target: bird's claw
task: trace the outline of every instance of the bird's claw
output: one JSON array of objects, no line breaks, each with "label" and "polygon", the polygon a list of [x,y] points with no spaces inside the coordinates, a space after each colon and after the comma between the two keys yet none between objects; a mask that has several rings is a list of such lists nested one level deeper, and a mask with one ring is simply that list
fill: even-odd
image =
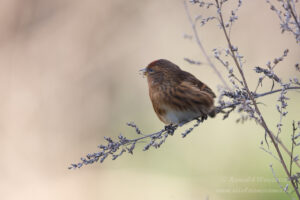
[{"label": "bird's claw", "polygon": [[204,115],[202,116],[201,117],[201,121],[203,121],[207,119],[208,117],[208,115]]},{"label": "bird's claw", "polygon": [[178,126],[177,125],[169,124],[170,125],[166,125],[165,128],[165,129],[169,135],[173,135]]}]

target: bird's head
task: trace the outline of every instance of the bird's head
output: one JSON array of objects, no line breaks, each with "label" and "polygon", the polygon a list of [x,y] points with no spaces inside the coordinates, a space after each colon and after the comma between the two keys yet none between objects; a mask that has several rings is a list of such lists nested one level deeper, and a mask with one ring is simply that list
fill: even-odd
[{"label": "bird's head", "polygon": [[147,67],[140,70],[150,81],[160,81],[165,80],[172,76],[173,75],[181,71],[181,70],[178,66],[171,62],[167,60],[163,59],[158,59],[160,60],[156,60],[150,63]]}]

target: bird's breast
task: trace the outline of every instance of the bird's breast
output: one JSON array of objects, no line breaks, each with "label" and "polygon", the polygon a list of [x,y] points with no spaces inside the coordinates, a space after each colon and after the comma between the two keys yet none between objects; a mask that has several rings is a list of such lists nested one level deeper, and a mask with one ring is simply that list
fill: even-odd
[{"label": "bird's breast", "polygon": [[163,110],[165,111],[163,115],[161,116],[166,124],[176,124],[185,123],[190,121],[196,118],[201,117],[201,113],[190,110],[176,110],[166,106],[162,106]]}]

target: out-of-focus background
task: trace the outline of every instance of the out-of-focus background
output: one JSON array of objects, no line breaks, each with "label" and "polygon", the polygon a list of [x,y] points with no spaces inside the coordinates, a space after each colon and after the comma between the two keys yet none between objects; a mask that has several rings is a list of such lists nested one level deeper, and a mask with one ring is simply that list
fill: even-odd
[{"label": "out-of-focus background", "polygon": [[[208,120],[183,140],[178,133],[168,139],[160,149],[142,152],[142,143],[137,147],[133,156],[126,154],[115,161],[107,160],[102,164],[86,166],[79,170],[67,170],[70,164],[79,161],[80,157],[88,153],[97,151],[97,145],[104,143],[103,136],[117,137],[121,132],[128,137],[136,137],[134,131],[126,126],[126,122],[134,121],[144,132],[149,133],[161,129],[163,125],[154,114],[148,95],[146,80],[137,71],[155,59],[166,58],[176,63],[183,69],[191,72],[217,92],[217,87],[221,83],[208,65],[193,66],[184,61],[186,57],[206,63],[194,40],[183,38],[184,34],[191,35],[192,31],[181,0],[109,1],[88,0],[84,1],[72,0],[3,0],[0,9],[0,152],[0,198],[4,200],[31,199],[74,199],[132,199],[192,200],[207,199],[282,199],[289,197],[280,190],[273,177],[269,166],[272,162],[276,174],[285,187],[286,182],[279,164],[274,158],[259,149],[260,141],[264,139],[264,131],[254,123],[236,124],[237,114],[222,122],[221,116]],[[285,80],[290,76],[299,76],[294,69],[294,63],[299,60],[300,50],[291,34],[281,34],[278,19],[266,3],[259,0],[243,1],[243,6],[238,12],[239,19],[233,27],[231,36],[245,58],[248,78],[251,88],[255,87],[257,77],[252,68],[258,65],[263,66],[270,60],[281,55],[286,48],[290,49],[289,57],[275,69]],[[291,123],[293,119],[300,120],[300,93],[290,92],[289,115],[283,122],[282,138],[290,148]],[[199,35],[208,51],[225,45],[224,37],[214,22],[199,29]],[[262,110],[272,130],[276,131],[275,126],[279,119],[275,106],[278,93],[269,97],[263,98]],[[189,5],[193,15],[201,14],[208,16],[212,14]],[[218,65],[223,74],[226,74],[222,66]],[[266,91],[271,86],[266,84]]]}]

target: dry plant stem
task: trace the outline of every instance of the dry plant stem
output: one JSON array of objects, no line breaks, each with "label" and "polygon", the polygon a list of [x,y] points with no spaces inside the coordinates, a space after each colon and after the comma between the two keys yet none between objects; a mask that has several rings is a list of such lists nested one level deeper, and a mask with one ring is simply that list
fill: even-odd
[{"label": "dry plant stem", "polygon": [[[196,41],[199,47],[206,58],[211,67],[212,67],[219,78],[223,83],[228,90],[229,88],[229,87],[226,83],[226,82],[220,73],[215,66],[211,61],[204,48],[199,37],[198,32],[195,25],[194,20],[193,20],[189,11],[188,8],[186,1],[184,1],[184,5],[186,12],[187,15],[193,30],[194,37],[196,38]],[[275,138],[275,139],[289,156],[291,155],[291,153],[287,147],[283,144],[281,140],[273,135]],[[260,94],[254,97],[256,98],[261,97],[274,93],[282,91],[282,89],[277,89],[279,90],[275,90],[261,94]],[[291,87],[287,89],[300,89],[300,87]],[[297,162],[296,161],[296,165],[300,168],[300,164]],[[231,105],[227,107],[232,107],[240,104],[235,104],[237,105]],[[226,108],[225,106],[223,109]]]},{"label": "dry plant stem", "polygon": [[[253,94],[255,99],[258,98],[266,96],[274,93],[280,92],[283,90],[281,89],[276,89],[278,90],[274,90],[272,91],[259,94]],[[240,103],[234,103],[223,107],[219,107],[220,109],[220,111],[226,109],[226,108],[230,108],[234,107],[238,105],[240,105]],[[286,88],[286,90],[300,90],[300,87],[288,87],[290,88]],[[290,155],[290,154],[289,150],[285,147],[282,148],[286,149],[288,154]],[[278,142],[283,145],[283,144],[278,138]],[[300,165],[298,165],[299,167],[300,169]]]},{"label": "dry plant stem", "polygon": [[[261,97],[271,94],[278,92],[281,92],[282,90],[283,89],[279,89],[275,90],[268,92],[260,94],[256,96],[255,97],[255,98],[260,97]],[[287,89],[287,90],[300,89],[300,87],[290,87],[288,88]]]},{"label": "dry plant stem", "polygon": [[[212,67],[217,75],[226,87],[229,88],[225,81],[215,66],[211,61],[206,52],[200,40],[195,24],[188,9],[188,7],[186,1],[184,1],[184,5],[186,12],[187,15],[193,30],[194,36],[199,47],[203,53],[211,67]],[[288,148],[284,145],[280,139],[276,137],[274,135],[272,136],[276,138],[275,139],[287,153],[290,157],[291,153]],[[256,97],[256,98],[264,96],[281,91],[283,90],[279,89],[277,90],[272,90],[274,91],[264,93],[257,96]],[[300,87],[291,87],[288,89],[300,89]],[[297,162],[296,161],[296,165],[300,168],[300,164]],[[236,106],[235,105],[231,105],[234,106]],[[237,105],[239,104],[235,104]]]},{"label": "dry plant stem", "polygon": [[234,61],[236,66],[237,67],[240,74],[244,83],[245,88],[254,106],[255,110],[259,117],[261,126],[263,127],[271,139],[272,142],[275,148],[281,163],[284,169],[284,170],[288,177],[296,193],[299,200],[300,200],[300,195],[295,184],[294,183],[291,178],[291,175],[284,160],[280,150],[273,133],[271,132],[266,123],[258,107],[254,97],[249,88],[245,77],[242,69],[235,55],[235,53],[229,37],[225,27],[223,18],[220,5],[219,4],[219,0],[215,0],[218,11],[218,14],[220,18],[220,24],[224,33],[225,36]]},{"label": "dry plant stem", "polygon": [[287,0],[288,5],[292,15],[294,19],[296,24],[297,24],[298,29],[300,30],[300,22],[298,21],[293,9],[290,3],[290,0]]},{"label": "dry plant stem", "polygon": [[[271,132],[271,133],[275,139],[277,143],[278,142],[281,146],[286,152],[290,157],[291,155],[292,157],[293,153],[289,151],[287,147],[283,144],[281,140],[278,138]],[[300,163],[299,165],[298,161],[294,161],[294,163],[298,166],[296,167],[300,168]]]},{"label": "dry plant stem", "polygon": [[[105,137],[105,140],[109,143],[106,145],[100,145],[98,146],[102,151],[86,155],[85,157],[81,158],[81,162],[75,164],[71,164],[70,169],[80,168],[84,165],[91,164],[100,161],[101,164],[108,156],[111,156],[113,161],[120,156],[125,152],[132,154],[136,144],[140,141],[146,139],[150,139],[150,142],[144,147],[144,151],[148,150],[151,147],[159,148],[165,141],[169,135],[173,135],[176,130],[177,130],[178,126],[166,126],[161,130],[157,132],[149,134],[143,134],[141,130],[132,122],[127,124],[128,126],[134,128],[136,133],[142,136],[134,139],[128,139],[120,134],[117,141],[112,140],[110,137]],[[231,108],[232,111],[236,106],[241,104],[243,102],[236,102],[229,105],[221,106],[216,107],[218,113],[222,112],[225,109]],[[198,122],[191,127],[187,129],[182,133],[182,137],[185,137],[193,131],[197,127],[198,127],[203,120],[196,120]],[[271,94],[276,92],[280,92],[281,90],[259,94],[254,94],[254,98],[262,97],[268,94]],[[292,89],[300,89],[300,87],[290,87],[285,90]],[[270,151],[263,149],[265,151],[275,157]],[[283,148],[284,147],[291,157],[291,154],[283,144]],[[292,161],[299,166],[297,160]],[[278,142],[281,143],[281,142],[278,138]],[[277,158],[276,158],[279,162],[281,161]],[[231,111],[226,111],[227,113]],[[118,152],[118,150],[122,150]],[[272,137],[276,138],[275,136]]]},{"label": "dry plant stem", "polygon": [[202,53],[205,57],[208,63],[212,68],[222,82],[224,86],[228,89],[230,89],[226,82],[216,67],[213,63],[208,55],[205,50],[198,35],[198,34],[195,22],[192,18],[190,13],[188,9],[188,6],[186,1],[184,1],[184,5],[186,12],[187,15],[192,27],[194,36],[196,40],[197,44],[202,52]]},{"label": "dry plant stem", "polygon": [[292,141],[292,146],[290,158],[290,173],[292,176],[292,165],[294,161],[293,162],[294,158],[293,154],[294,150],[294,143],[295,145],[294,139],[296,130],[297,130],[295,126],[295,121],[293,121],[292,128],[293,128]]},{"label": "dry plant stem", "polygon": [[276,175],[274,170],[272,164],[270,164],[271,171],[273,175],[273,177],[274,177],[276,181],[279,186],[283,191],[284,192],[290,196],[292,200],[295,198],[292,198],[290,193],[287,192],[287,187],[284,188],[281,184],[277,176]]}]

